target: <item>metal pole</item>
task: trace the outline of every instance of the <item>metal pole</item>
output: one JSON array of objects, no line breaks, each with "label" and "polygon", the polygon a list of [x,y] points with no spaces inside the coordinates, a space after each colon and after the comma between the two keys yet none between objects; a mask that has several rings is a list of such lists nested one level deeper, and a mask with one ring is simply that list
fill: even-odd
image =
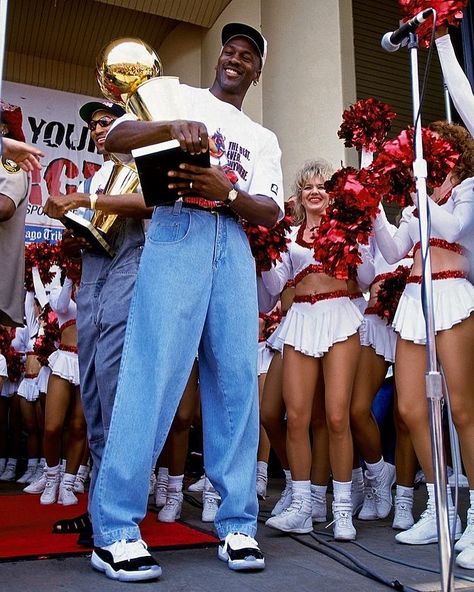
[{"label": "metal pole", "polygon": [[[8,0],[0,0],[0,98],[4,97],[3,96],[3,79],[5,48],[6,38],[7,16],[7,10]],[[1,141],[1,135],[0,137],[0,154],[3,153],[3,147]]]},{"label": "metal pole", "polygon": [[410,33],[408,46],[410,57],[413,106],[414,134],[414,156],[413,171],[416,183],[422,263],[422,296],[426,304],[424,311],[426,331],[426,343],[427,369],[425,381],[429,407],[435,498],[439,545],[441,582],[443,592],[454,590],[454,580],[452,570],[452,548],[450,538],[447,499],[446,463],[444,457],[442,419],[442,381],[437,364],[431,266],[428,224],[428,198],[426,188],[427,164],[423,157],[421,119],[418,115],[420,106],[418,65],[418,40],[416,34]]}]

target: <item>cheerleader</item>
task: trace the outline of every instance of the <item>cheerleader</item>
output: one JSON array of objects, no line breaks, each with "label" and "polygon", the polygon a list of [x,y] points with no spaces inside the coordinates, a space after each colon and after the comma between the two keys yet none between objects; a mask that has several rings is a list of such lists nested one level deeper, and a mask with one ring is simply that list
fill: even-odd
[{"label": "cheerleader", "polygon": [[30,483],[35,475],[40,456],[41,446],[41,432],[43,425],[43,412],[39,399],[39,391],[37,383],[37,379],[41,366],[38,356],[34,350],[35,343],[39,333],[40,324],[38,319],[40,311],[34,292],[28,291],[25,298],[26,332],[23,332],[23,350],[26,355],[25,368],[25,374],[18,387],[18,393],[23,426],[27,434],[27,450],[28,464],[25,473],[18,479],[18,483]]},{"label": "cheerleader", "polygon": [[[459,438],[462,456],[470,488],[470,505],[467,518],[467,528],[455,547],[460,553],[455,562],[462,567],[474,569],[474,394],[471,375],[474,360],[474,287],[467,277],[473,278],[473,269],[467,256],[474,250],[474,142],[464,128],[442,122],[429,125],[432,130],[452,143],[461,156],[442,186],[434,190],[428,201],[431,224],[430,242],[433,286],[433,299],[437,355],[445,377],[450,399],[453,419]],[[398,335],[397,341],[395,375],[400,415],[407,426],[418,458],[427,480],[428,504],[419,521],[408,530],[396,535],[396,541],[409,544],[424,544],[438,541],[434,493],[432,458],[427,398],[425,394],[426,342],[425,324],[422,312],[421,276],[422,271],[417,214],[414,207],[405,208],[398,231],[392,236],[385,218],[381,212],[374,222],[375,238],[380,249],[387,262],[396,262],[414,248],[414,264],[406,287],[399,303],[393,323]],[[457,540],[461,533],[460,519],[455,515],[450,488],[448,487],[449,519]]]},{"label": "cheerleader", "polygon": [[[314,258],[314,234],[330,200],[323,186],[333,173],[329,164],[324,161],[306,163],[297,176],[296,184],[295,222],[303,222],[293,231],[288,253],[283,253],[284,260],[295,280],[295,297],[280,335],[284,343],[283,358],[283,396],[287,412],[287,452],[292,478],[292,504],[279,515],[272,517],[265,523],[269,526],[287,532],[304,533],[312,531],[311,474],[311,447],[309,435],[315,392],[320,376],[324,377],[324,398],[329,440],[329,454],[333,480],[334,493],[333,512],[334,536],[336,540],[353,540],[357,534],[352,523],[351,483],[353,452],[349,420],[350,399],[360,346],[357,332],[362,320],[362,315],[350,300],[346,281],[327,276]],[[264,274],[270,292],[278,293],[282,288],[275,273],[275,286],[272,285],[271,271]]]},{"label": "cheerleader", "polygon": [[[366,253],[363,264],[358,268],[359,277],[370,286],[369,301],[364,313],[364,319],[360,329],[361,352],[353,390],[351,405],[351,428],[355,444],[366,464],[364,497],[363,504],[358,516],[362,520],[373,520],[386,518],[390,512],[392,505],[391,489],[395,479],[395,467],[383,460],[381,435],[376,421],[371,411],[373,400],[383,383],[389,368],[395,361],[396,334],[388,321],[378,316],[376,308],[377,296],[381,283],[394,274],[399,263],[388,265],[377,247],[375,240],[371,239],[370,248]],[[409,504],[400,503],[399,517],[395,516],[395,528],[401,522],[403,510],[412,506],[412,494]],[[396,227],[391,225],[390,230],[393,235],[396,231]],[[400,488],[399,494],[404,493]]]},{"label": "cheerleader", "polygon": [[[44,451],[46,460],[44,489],[39,502],[45,505],[57,502],[66,505],[76,504],[78,500],[74,493],[74,485],[77,471],[83,456],[86,434],[85,421],[81,403],[79,388],[79,373],[77,351],[76,306],[73,296],[73,281],[66,276],[63,286],[53,286],[49,295],[49,304],[57,316],[61,335],[59,349],[51,354],[48,359],[51,370],[46,399],[44,441]],[[60,459],[63,435],[67,424],[67,439],[66,464],[64,474],[61,479],[60,470]]]}]

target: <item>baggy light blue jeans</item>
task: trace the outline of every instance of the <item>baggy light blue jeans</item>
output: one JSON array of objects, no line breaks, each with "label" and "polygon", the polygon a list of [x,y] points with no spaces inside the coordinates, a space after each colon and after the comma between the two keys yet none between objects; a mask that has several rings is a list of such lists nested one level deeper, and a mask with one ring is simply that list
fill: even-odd
[{"label": "baggy light blue jeans", "polygon": [[230,532],[240,532],[255,536],[258,507],[256,495],[256,459],[259,431],[257,379],[258,321],[255,266],[246,236],[239,222],[230,215],[185,208],[179,202],[174,206],[163,206],[155,209],[142,257],[129,316],[117,391],[109,433],[91,505],[95,546],[105,546],[122,539],[131,540],[140,538],[139,524],[146,513],[150,470],[163,446],[198,351],[203,424],[205,471],[222,498],[215,522],[218,535],[222,540]]}]

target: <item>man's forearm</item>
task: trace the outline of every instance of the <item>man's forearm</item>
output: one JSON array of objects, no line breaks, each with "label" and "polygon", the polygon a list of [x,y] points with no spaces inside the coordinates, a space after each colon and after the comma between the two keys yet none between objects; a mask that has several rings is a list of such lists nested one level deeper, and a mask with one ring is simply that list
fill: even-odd
[{"label": "man's forearm", "polygon": [[[151,218],[153,212],[153,208],[149,208],[145,204],[142,194],[138,193],[133,194],[117,195],[99,195],[94,208],[103,212],[106,214],[116,214],[124,217],[137,218]],[[83,207],[90,207],[90,204],[85,203]]]},{"label": "man's forearm", "polygon": [[108,152],[128,153],[134,149],[152,144],[170,140],[171,137],[168,123],[159,122],[125,121],[109,132],[106,139],[105,147]]},{"label": "man's forearm", "polygon": [[279,207],[273,199],[267,196],[261,195],[250,195],[247,193],[239,190],[238,196],[230,205],[231,210],[250,223],[264,226],[269,228],[276,224],[279,214]]}]

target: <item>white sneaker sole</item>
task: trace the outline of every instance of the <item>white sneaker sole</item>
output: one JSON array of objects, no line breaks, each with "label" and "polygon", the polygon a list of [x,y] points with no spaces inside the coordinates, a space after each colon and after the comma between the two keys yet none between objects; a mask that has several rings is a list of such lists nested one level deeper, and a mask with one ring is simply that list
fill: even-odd
[{"label": "white sneaker sole", "polygon": [[122,571],[124,570],[115,571],[109,564],[105,562],[93,551],[91,558],[91,564],[93,568],[105,574],[108,578],[124,582],[144,581],[157,579],[162,575],[162,571],[161,567],[157,565],[149,567],[148,569],[139,571],[132,572]]},{"label": "white sneaker sole", "polygon": [[307,527],[295,528],[278,526],[271,523],[267,523],[270,521],[266,521],[265,525],[273,529],[283,532],[285,532],[297,534],[307,534],[311,532],[313,532],[313,527],[312,525]]}]

